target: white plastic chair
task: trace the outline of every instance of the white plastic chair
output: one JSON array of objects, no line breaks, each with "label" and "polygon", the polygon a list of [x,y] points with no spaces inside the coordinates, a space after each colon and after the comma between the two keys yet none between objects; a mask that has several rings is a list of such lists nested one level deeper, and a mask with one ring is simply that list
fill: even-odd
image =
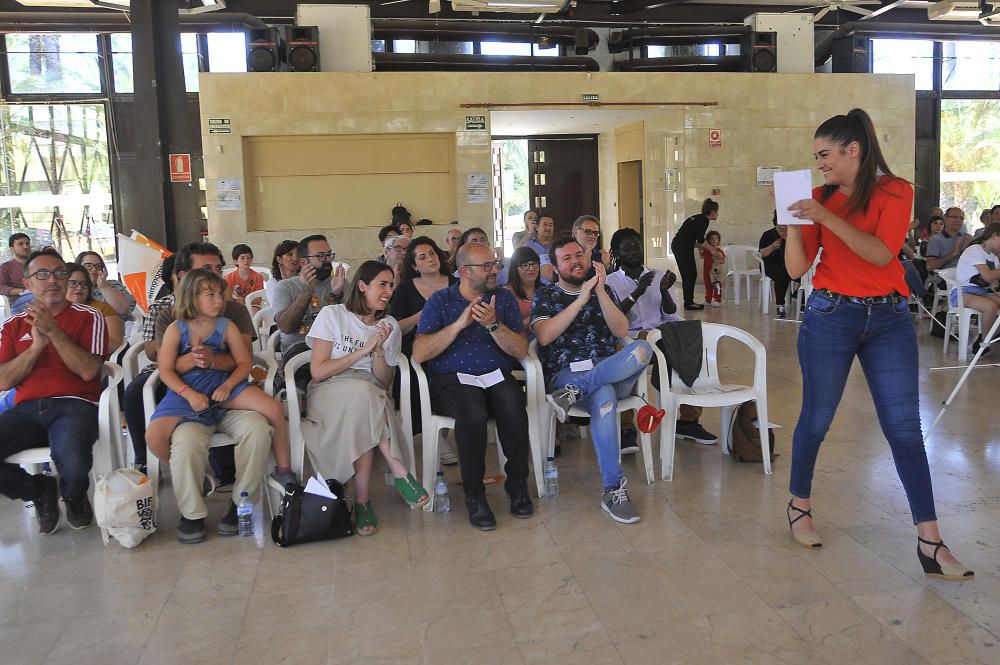
[{"label": "white plastic chair", "polygon": [[[549,456],[554,451],[556,427],[556,415],[546,400],[546,390],[542,368],[538,353],[538,340],[531,340],[527,359],[534,368],[531,378],[536,381],[535,403],[540,416],[539,421],[544,433],[545,457]],[[626,411],[636,411],[647,404],[647,381],[645,373],[636,383],[633,395],[618,401],[616,415]],[[652,484],[655,480],[651,440],[650,434],[638,431],[638,438],[643,457],[647,484]],[[590,414],[579,406],[572,406],[568,414],[569,417],[582,418],[590,418]],[[616,447],[619,451],[620,459],[620,429],[618,427]],[[624,346],[631,343],[631,339],[626,338],[621,341]]]},{"label": "white plastic chair", "polygon": [[270,330],[274,322],[271,307],[264,307],[255,314],[251,313],[252,322],[256,335],[257,339],[255,343],[256,348],[262,351],[266,351],[268,347],[268,342],[270,335]]},{"label": "white plastic chair", "polygon": [[[122,368],[112,362],[103,362],[101,376],[107,379],[107,385],[101,392],[98,408],[99,435],[93,450],[93,464],[90,475],[96,484],[97,477],[123,465],[119,456],[124,447],[121,426],[117,389],[123,378]],[[6,458],[6,462],[20,465],[30,473],[38,473],[43,463],[52,463],[51,450],[47,446],[24,450]]]},{"label": "white plastic chair", "polygon": [[[156,390],[161,382],[158,368],[150,376],[143,387],[143,402],[147,429],[150,423],[150,419],[157,405]],[[147,476],[153,487],[153,508],[155,516],[158,509],[159,459],[150,452],[147,456]],[[261,354],[253,354],[253,365],[267,368],[268,374],[264,384],[264,391],[273,396],[273,382],[277,367],[272,358]],[[235,445],[233,439],[224,433],[216,432],[211,437],[209,448],[231,445]],[[269,486],[267,482],[268,475],[265,471],[264,481],[262,486],[266,497]]]},{"label": "white plastic chair", "polygon": [[972,318],[976,316],[976,326],[981,336],[983,331],[980,314],[978,310],[964,305],[964,299],[961,293],[956,296],[957,305],[951,306],[950,295],[953,290],[957,290],[960,286],[955,277],[954,269],[939,271],[939,276],[945,280],[947,286],[943,291],[948,297],[948,308],[946,318],[943,345],[943,353],[947,354],[950,342],[957,329],[958,337],[958,357],[960,362],[967,362],[970,340],[970,331],[972,324]]},{"label": "white plastic chair", "polygon": [[122,358],[121,364],[123,371],[123,381],[126,386],[132,382],[143,368],[153,363],[146,355],[144,350],[145,346],[144,342],[132,343]]},{"label": "white plastic chair", "polygon": [[731,277],[733,284],[733,297],[736,305],[740,304],[741,282],[746,282],[747,301],[752,300],[752,279],[761,277],[762,273],[761,269],[752,265],[749,260],[756,248],[746,245],[729,245],[723,248],[726,258],[726,263],[729,269],[726,275],[725,285],[728,286],[728,281]]},{"label": "white plastic chair", "polygon": [[6,295],[0,295],[0,322],[5,321],[12,316],[11,311],[9,300]]},{"label": "white plastic chair", "polygon": [[[761,439],[764,473],[771,474],[768,423],[766,369],[766,350],[761,342],[744,330],[726,325],[703,322],[701,326],[703,342],[702,372],[690,388],[668,367],[663,352],[659,349],[660,330],[652,330],[646,338],[653,347],[656,356],[660,387],[658,398],[659,407],[667,412],[660,426],[661,478],[672,481],[678,407],[682,404],[706,407],[721,407],[720,429],[721,433],[721,449],[724,454],[728,452],[731,444],[729,438],[730,424],[735,407],[749,400],[756,402]],[[717,358],[719,341],[725,337],[732,338],[748,347],[755,354],[753,385],[721,384],[718,369]]]},{"label": "white plastic chair", "polygon": [[[764,260],[759,250],[755,250],[751,253],[758,263],[760,275],[760,297],[762,314],[766,315],[769,314],[769,309],[774,289],[774,283],[772,279],[766,275]],[[782,301],[781,305],[785,305]]]},{"label": "white plastic chair", "polygon": [[950,293],[949,288],[937,288],[938,277],[947,283],[950,279],[953,282],[956,278],[956,272],[955,268],[948,268],[935,271],[930,271],[927,282],[934,285],[934,293],[931,308],[930,332],[933,332],[934,325],[937,325],[934,315],[939,311],[948,311],[950,307]]},{"label": "white plastic chair", "polygon": [[[421,364],[409,359],[417,378],[421,411],[423,467],[423,485],[431,495],[430,499],[424,507],[425,511],[432,512],[434,508],[433,488],[439,463],[438,448],[439,434],[442,429],[452,429],[456,426],[454,419],[446,416],[433,413],[432,408],[428,381]],[[530,447],[538,497],[544,496],[544,478],[542,474],[544,459],[542,442],[540,437],[539,417],[540,411],[531,405],[538,405],[536,390],[540,380],[537,375],[539,366],[535,365],[527,358],[520,361],[526,374],[526,399]],[[497,434],[495,420],[489,419],[488,429],[494,436],[501,469],[505,466],[506,460]],[[401,402],[408,403],[401,395]]]},{"label": "white plastic chair", "polygon": [[253,292],[245,297],[244,303],[251,318],[253,318],[255,314],[253,307],[256,305],[262,309],[266,304],[266,292],[262,289]]}]

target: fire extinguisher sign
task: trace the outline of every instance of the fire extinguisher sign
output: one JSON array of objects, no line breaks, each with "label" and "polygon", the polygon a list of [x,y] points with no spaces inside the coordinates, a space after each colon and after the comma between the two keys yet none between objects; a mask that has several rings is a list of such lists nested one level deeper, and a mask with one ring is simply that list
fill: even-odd
[{"label": "fire extinguisher sign", "polygon": [[169,154],[170,176],[171,183],[192,182],[191,159],[191,155],[186,153],[181,154]]},{"label": "fire extinguisher sign", "polygon": [[710,148],[722,148],[722,134],[720,129],[708,129],[708,143]]}]

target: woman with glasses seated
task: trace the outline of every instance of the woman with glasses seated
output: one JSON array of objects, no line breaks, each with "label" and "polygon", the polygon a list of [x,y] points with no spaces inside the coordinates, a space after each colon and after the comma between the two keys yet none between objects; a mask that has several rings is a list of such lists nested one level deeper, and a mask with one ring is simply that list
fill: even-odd
[{"label": "woman with glasses seated", "polygon": [[102,257],[98,253],[90,251],[80,252],[76,259],[75,263],[83,267],[89,275],[92,286],[92,298],[97,301],[106,303],[112,307],[118,315],[124,318],[130,316],[135,308],[137,302],[120,281],[107,279],[108,273]]},{"label": "woman with glasses seated", "polygon": [[68,263],[65,268],[69,273],[67,285],[67,300],[74,303],[86,305],[98,310],[104,317],[109,337],[108,348],[113,350],[118,348],[124,341],[124,322],[115,310],[107,303],[94,298],[95,290],[88,271],[81,265],[76,263]]},{"label": "woman with glasses seated", "polygon": [[[540,264],[539,257],[536,251],[529,247],[520,247],[514,251],[509,264],[508,282],[504,287],[512,291],[517,298],[519,309],[525,329],[530,331],[529,323],[533,296],[540,283]],[[529,333],[529,342],[533,337],[533,333]]]}]

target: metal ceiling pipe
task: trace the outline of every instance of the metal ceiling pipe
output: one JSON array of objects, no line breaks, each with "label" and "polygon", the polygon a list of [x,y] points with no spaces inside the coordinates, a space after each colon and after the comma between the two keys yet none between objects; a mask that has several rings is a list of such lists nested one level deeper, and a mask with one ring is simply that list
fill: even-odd
[{"label": "metal ceiling pipe", "polygon": [[[10,33],[27,32],[121,32],[124,27],[126,32],[131,25],[125,12],[64,12],[0,12],[0,32]],[[256,17],[244,13],[222,12],[209,12],[189,15],[185,14],[179,15],[179,22],[182,27],[189,30],[204,31],[227,27],[232,29],[265,28],[266,24]]]},{"label": "metal ceiling pipe", "polygon": [[857,21],[844,24],[827,35],[825,39],[816,45],[814,61],[816,66],[822,65],[831,58],[834,40],[855,34],[876,38],[889,38],[936,39],[944,38],[968,40],[1000,41],[1000,32],[994,27],[961,23],[957,24],[936,23],[932,25],[907,23],[886,23],[863,21]]},{"label": "metal ceiling pipe", "polygon": [[685,56],[683,57],[651,58],[637,58],[630,60],[625,60],[615,63],[615,70],[622,72],[739,72],[744,70],[741,56],[719,56],[715,57],[701,56]]},{"label": "metal ceiling pipe", "polygon": [[[387,19],[372,19],[373,39],[409,39],[423,41],[466,41],[473,35],[478,39],[490,39],[507,42],[537,42],[543,38],[557,44],[570,45],[574,44],[574,36],[578,28],[570,26],[537,25],[528,23],[499,22],[432,21]],[[590,49],[596,47],[599,42],[599,35],[593,30],[585,28]]]},{"label": "metal ceiling pipe", "polygon": [[598,64],[593,58],[576,56],[556,57],[507,56],[493,56],[454,54],[414,54],[392,53],[372,53],[375,72],[394,71],[461,71],[494,72],[528,71],[539,72],[595,71],[600,69]]}]

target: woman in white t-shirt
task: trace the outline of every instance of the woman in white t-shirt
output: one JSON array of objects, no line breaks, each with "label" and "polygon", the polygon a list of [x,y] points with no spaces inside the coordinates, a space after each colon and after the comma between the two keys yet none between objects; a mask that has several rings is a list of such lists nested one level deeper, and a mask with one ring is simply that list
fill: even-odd
[{"label": "woman in white t-shirt", "polygon": [[323,307],[310,329],[306,342],[311,348],[311,373],[313,381],[308,387],[307,414],[303,426],[304,442],[314,469],[325,477],[345,482],[353,475],[358,535],[372,535],[377,529],[378,521],[369,499],[370,476],[376,447],[382,453],[395,479],[395,488],[411,507],[420,507],[428,501],[429,495],[409,472],[402,458],[402,429],[387,389],[392,383],[400,352],[401,333],[398,321],[386,314],[393,291],[393,272],[386,264],[368,260],[357,271],[344,303]]},{"label": "woman in white t-shirt", "polygon": [[[1000,222],[993,222],[986,226],[978,239],[974,240],[962,253],[956,267],[956,281],[961,289],[964,306],[978,311],[982,317],[981,326],[982,331],[990,331],[1000,309],[1000,296],[989,288],[996,287],[1000,278],[1000,259],[996,256],[1000,250]],[[978,352],[983,339],[981,334],[973,344],[973,353]],[[950,295],[952,305],[957,306],[958,289],[953,289]]]}]

